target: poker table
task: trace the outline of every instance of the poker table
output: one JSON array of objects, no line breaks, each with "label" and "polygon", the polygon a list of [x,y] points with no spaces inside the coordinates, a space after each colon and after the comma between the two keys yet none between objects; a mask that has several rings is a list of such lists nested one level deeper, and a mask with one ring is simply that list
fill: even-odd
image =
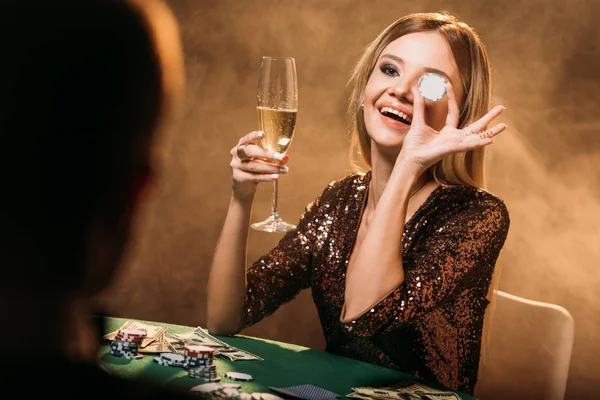
[{"label": "poker table", "polygon": [[[364,362],[297,345],[237,334],[233,336],[214,336],[218,339],[230,345],[260,356],[263,360],[253,360],[233,361],[217,355],[214,359],[219,377],[224,377],[226,372],[233,371],[250,374],[254,379],[248,382],[238,382],[244,392],[269,392],[277,394],[269,389],[270,386],[278,387],[311,384],[324,388],[339,394],[342,398],[352,392],[352,387],[377,387],[389,385],[404,381],[416,381],[441,390],[450,390],[437,384],[419,379],[411,375],[395,370]],[[199,380],[189,377],[185,368],[163,366],[153,362],[154,354],[146,354],[140,360],[115,357],[109,353],[110,341],[105,341],[99,356],[100,362],[111,374],[137,380],[146,380],[181,389],[189,389],[201,383]],[[169,333],[182,333],[192,331],[195,327],[170,324],[160,322],[137,320],[148,324],[166,326]],[[106,334],[118,330],[128,319],[108,317],[105,324]],[[475,399],[475,397],[455,391],[463,399]],[[230,381],[223,378],[221,382]]]}]

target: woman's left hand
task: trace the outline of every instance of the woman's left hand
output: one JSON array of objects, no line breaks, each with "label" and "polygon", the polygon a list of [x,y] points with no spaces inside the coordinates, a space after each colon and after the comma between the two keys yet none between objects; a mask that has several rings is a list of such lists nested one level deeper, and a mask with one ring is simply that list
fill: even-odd
[{"label": "woman's left hand", "polygon": [[455,153],[463,152],[486,146],[493,143],[493,138],[507,128],[506,124],[500,123],[489,129],[484,129],[506,108],[500,105],[493,108],[481,118],[462,129],[457,128],[460,112],[451,84],[447,83],[448,110],[446,124],[439,132],[425,123],[425,101],[419,90],[413,87],[413,117],[410,129],[405,138],[398,160],[412,164],[422,172],[446,156]]}]

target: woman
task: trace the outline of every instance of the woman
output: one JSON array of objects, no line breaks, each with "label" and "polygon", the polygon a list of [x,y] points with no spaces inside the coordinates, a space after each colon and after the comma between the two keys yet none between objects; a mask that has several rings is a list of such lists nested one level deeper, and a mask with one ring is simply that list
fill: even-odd
[{"label": "woman", "polygon": [[[285,234],[277,246],[246,269],[245,258],[251,208],[257,183],[277,179],[277,174],[286,172],[287,155],[274,154],[257,145],[261,132],[251,132],[232,149],[233,194],[209,277],[208,329],[215,334],[233,334],[255,323],[295,297],[301,289],[311,288],[327,344],[326,351],[394,368],[472,395],[477,379],[484,314],[488,304],[487,295],[495,264],[508,232],[509,214],[502,200],[483,189],[484,150],[507,126],[500,123],[486,129],[505,108],[499,105],[489,110],[491,97],[490,67],[486,50],[473,29],[451,16],[437,13],[418,13],[401,18],[385,29],[364,52],[352,74],[353,91],[348,111],[354,126],[354,140],[369,169],[366,173],[355,173],[329,185],[319,197],[306,208],[296,231]],[[445,77],[447,96],[439,101],[425,100],[415,85],[424,74],[433,71]],[[254,158],[273,160],[267,164]]]}]

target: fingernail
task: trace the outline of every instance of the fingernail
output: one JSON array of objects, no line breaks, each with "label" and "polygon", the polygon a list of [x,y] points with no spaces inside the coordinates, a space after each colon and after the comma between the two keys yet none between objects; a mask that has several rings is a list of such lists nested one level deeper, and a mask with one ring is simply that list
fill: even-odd
[{"label": "fingernail", "polygon": [[264,132],[262,131],[258,131],[257,133],[257,137],[263,138],[262,137],[264,136]]},{"label": "fingernail", "polygon": [[289,171],[289,167],[285,166],[281,167],[279,167],[279,171],[283,173],[287,173]]},{"label": "fingernail", "polygon": [[280,174],[273,174],[269,176],[273,179],[277,179],[279,175]]},{"label": "fingernail", "polygon": [[281,161],[283,159],[284,155],[280,153],[276,152],[274,152],[273,157],[276,160]]}]

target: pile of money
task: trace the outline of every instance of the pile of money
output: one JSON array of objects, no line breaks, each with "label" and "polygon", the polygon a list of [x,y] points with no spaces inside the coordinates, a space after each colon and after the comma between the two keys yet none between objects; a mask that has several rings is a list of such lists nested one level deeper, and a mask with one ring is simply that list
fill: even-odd
[{"label": "pile of money", "polygon": [[412,381],[404,381],[395,385],[375,388],[371,387],[360,387],[352,388],[353,391],[345,396],[349,398],[371,400],[388,400],[392,399],[399,400],[461,400],[461,398],[457,393],[450,391],[441,391],[420,383]]},{"label": "pile of money", "polygon": [[227,358],[232,361],[245,360],[263,360],[262,358],[244,350],[229,345],[217,339],[200,327],[197,327],[191,331],[177,334],[167,332],[167,327],[163,326],[148,324],[133,320],[127,320],[118,330],[104,335],[104,339],[111,341],[116,337],[118,331],[122,329],[143,330],[147,333],[138,350],[138,353],[170,353],[183,354],[185,346],[192,345],[200,345],[210,347],[214,349],[214,355],[219,355]]}]

